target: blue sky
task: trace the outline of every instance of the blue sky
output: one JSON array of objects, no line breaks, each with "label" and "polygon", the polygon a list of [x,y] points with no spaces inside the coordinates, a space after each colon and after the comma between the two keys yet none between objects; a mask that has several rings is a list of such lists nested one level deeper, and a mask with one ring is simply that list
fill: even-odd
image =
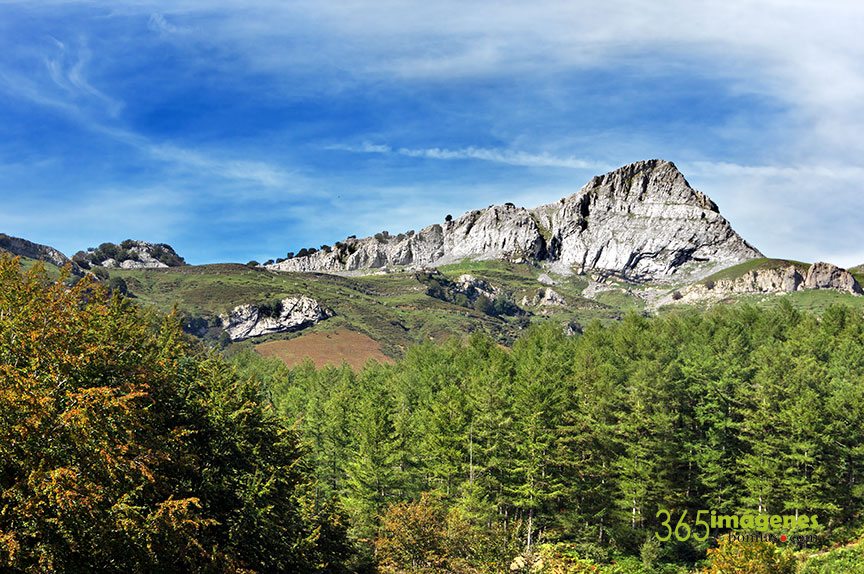
[{"label": "blue sky", "polygon": [[592,176],[640,159],[659,157],[675,161],[695,187],[709,194],[741,234],[768,255],[849,265],[864,263],[864,193],[864,42],[860,35],[864,5],[858,2],[758,1],[650,1],[414,2],[343,0],[338,2],[151,0],[0,2],[0,231],[54,246],[66,252],[128,238],[170,243],[192,263],[262,260],[355,235],[412,230],[473,208],[509,201],[531,207],[575,192]]}]

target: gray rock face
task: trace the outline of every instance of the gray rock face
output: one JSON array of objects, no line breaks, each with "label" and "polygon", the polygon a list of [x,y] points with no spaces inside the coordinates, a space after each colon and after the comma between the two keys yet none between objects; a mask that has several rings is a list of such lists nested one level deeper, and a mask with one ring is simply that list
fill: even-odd
[{"label": "gray rock face", "polygon": [[498,296],[498,289],[485,280],[479,279],[469,274],[462,274],[455,281],[455,288],[460,292],[464,294],[472,301],[483,295],[492,301]]},{"label": "gray rock face", "polygon": [[238,341],[266,334],[273,333],[299,330],[313,325],[333,315],[331,311],[324,309],[315,299],[305,296],[283,298],[277,316],[265,316],[257,305],[247,304],[236,307],[227,315],[220,316],[224,331],[228,334],[232,341]]},{"label": "gray rock face", "polygon": [[799,270],[793,264],[782,268],[752,270],[734,280],[722,280],[717,282],[714,288],[719,291],[731,293],[765,293],[792,292],[798,290],[804,282],[804,278]]},{"label": "gray rock face", "polygon": [[[48,246],[35,243],[21,238],[0,234],[0,250],[9,252],[14,255],[42,261],[61,267],[70,262],[69,258],[57,250]],[[80,271],[77,266],[73,264],[73,271]]]},{"label": "gray rock face", "polygon": [[672,275],[688,262],[705,262],[721,267],[759,256],[759,252],[737,235],[707,196],[691,188],[683,176],[671,162],[652,160],[632,164],[595,178],[577,193],[554,203],[529,210],[509,204],[469,212],[454,220],[430,226],[415,234],[347,240],[328,253],[320,252],[270,265],[272,270],[333,273],[366,272],[387,267],[434,267],[467,259],[477,260],[550,261],[564,272],[606,272],[637,280],[663,279]]},{"label": "gray rock face", "polygon": [[566,305],[566,301],[562,296],[552,289],[548,287],[538,289],[533,298],[524,297],[520,303],[521,306],[550,307]]},{"label": "gray rock face", "polygon": [[760,256],[759,252],[740,237],[720,214],[718,208],[708,197],[692,188],[673,163],[660,160],[651,160],[632,164],[593,179],[579,193],[533,211],[543,227],[550,230],[548,249],[550,256],[581,272],[604,271],[637,280],[658,279],[672,275],[687,262],[707,262],[729,265]]},{"label": "gray rock face", "polygon": [[812,289],[833,289],[844,292],[862,295],[862,289],[851,273],[832,264],[823,262],[817,262],[810,267],[804,280],[804,287]]},{"label": "gray rock face", "polygon": [[[804,274],[794,264],[781,267],[753,269],[734,279],[722,279],[707,285],[702,283],[692,285],[683,290],[680,297],[674,301],[686,303],[722,298],[734,294],[789,293],[806,289],[832,289],[856,295],[862,295],[862,288],[849,272],[829,263],[820,262],[812,264]],[[665,304],[673,301],[664,299]]]}]

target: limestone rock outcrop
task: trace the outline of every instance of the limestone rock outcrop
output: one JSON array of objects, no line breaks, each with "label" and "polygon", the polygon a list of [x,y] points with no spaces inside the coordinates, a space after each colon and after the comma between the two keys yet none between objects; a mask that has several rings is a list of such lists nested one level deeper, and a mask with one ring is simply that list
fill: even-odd
[{"label": "limestone rock outcrop", "polygon": [[714,289],[721,292],[734,293],[767,293],[790,292],[798,290],[804,282],[804,278],[800,270],[794,265],[789,265],[784,267],[776,268],[757,269],[749,271],[740,277],[733,280],[721,280],[716,282]]},{"label": "limestone rock outcrop", "polygon": [[[720,279],[715,281],[710,280],[692,285],[679,292],[679,296],[671,298],[676,302],[686,303],[709,299],[720,299],[730,295],[753,294],[772,294],[789,293],[809,289],[831,289],[856,295],[864,294],[860,285],[851,273],[830,263],[818,262],[811,265],[805,270],[801,266],[790,263],[783,265],[766,265],[748,271],[737,277]],[[664,303],[673,302],[665,299]]]},{"label": "limestone rock outcrop", "polygon": [[468,274],[462,274],[454,282],[455,289],[465,295],[472,301],[481,296],[485,296],[489,299],[494,300],[498,294],[498,289],[487,281]]},{"label": "limestone rock outcrop", "polygon": [[636,280],[654,280],[670,278],[688,263],[705,263],[717,269],[762,255],[735,232],[708,197],[692,188],[673,163],[659,159],[634,163],[593,179],[577,193],[554,203],[530,209],[507,203],[469,212],[456,219],[396,236],[382,234],[362,239],[351,238],[339,243],[330,251],[285,260],[268,266],[271,270],[284,271],[343,273],[368,273],[381,268],[404,267],[414,269],[439,266],[467,259],[550,262],[561,272],[605,272]]},{"label": "limestone rock outcrop", "polygon": [[534,296],[530,299],[526,296],[521,300],[520,305],[524,307],[526,306],[545,307],[566,306],[566,300],[562,296],[552,289],[548,287],[538,289]]},{"label": "limestone rock outcrop", "polygon": [[137,269],[166,268],[186,265],[183,258],[179,256],[171,246],[163,243],[155,244],[143,241],[129,239],[118,244],[104,243],[97,248],[92,248],[75,254],[72,259],[83,268],[87,269],[93,266],[99,266],[107,268]]},{"label": "limestone rock outcrop", "polygon": [[851,273],[830,263],[821,262],[817,262],[810,267],[804,280],[804,287],[811,289],[834,289],[839,291],[861,295],[863,290]]},{"label": "limestone rock outcrop", "polygon": [[[15,237],[0,233],[0,251],[5,251],[17,256],[43,261],[61,267],[70,262],[69,258],[59,251],[49,246],[38,244],[25,239]],[[73,265],[73,272],[80,272],[77,265]]]},{"label": "limestone rock outcrop", "polygon": [[304,329],[332,316],[332,311],[324,308],[314,299],[307,296],[285,297],[273,309],[263,309],[260,305],[246,304],[235,307],[229,314],[220,316],[223,329],[233,342],[267,334]]}]

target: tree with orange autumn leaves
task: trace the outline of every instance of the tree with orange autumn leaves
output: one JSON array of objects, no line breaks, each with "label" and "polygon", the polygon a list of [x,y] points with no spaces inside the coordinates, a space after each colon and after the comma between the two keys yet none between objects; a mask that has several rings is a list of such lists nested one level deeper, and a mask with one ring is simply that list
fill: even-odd
[{"label": "tree with orange autumn leaves", "polygon": [[296,433],[279,422],[262,387],[238,376],[226,362],[187,340],[174,316],[162,319],[85,277],[73,285],[51,280],[40,266],[23,273],[16,258],[0,258],[0,570],[16,572],[318,572],[338,572],[348,553],[340,517],[316,500]]}]

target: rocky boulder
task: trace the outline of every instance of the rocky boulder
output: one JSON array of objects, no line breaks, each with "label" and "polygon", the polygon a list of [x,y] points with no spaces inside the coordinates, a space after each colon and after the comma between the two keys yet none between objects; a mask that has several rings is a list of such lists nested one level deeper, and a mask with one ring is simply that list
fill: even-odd
[{"label": "rocky boulder", "polygon": [[223,329],[233,342],[271,333],[294,331],[304,329],[332,316],[332,311],[324,308],[314,299],[307,296],[286,297],[273,306],[246,304],[235,307],[229,314],[220,316]]},{"label": "rocky boulder", "polygon": [[472,301],[481,296],[485,296],[489,299],[494,300],[498,294],[498,289],[485,280],[476,278],[475,276],[468,274],[463,274],[456,278],[454,285],[456,290],[464,294]]},{"label": "rocky boulder", "polygon": [[566,306],[566,301],[562,296],[552,289],[548,287],[544,288],[538,289],[532,299],[530,299],[526,296],[521,300],[520,305],[524,307],[529,305],[537,307],[543,307]]},{"label": "rocky boulder", "polygon": [[862,294],[862,288],[852,274],[847,271],[832,264],[823,262],[817,262],[810,267],[804,280],[804,287],[810,289],[833,289],[844,292],[860,295]]}]

